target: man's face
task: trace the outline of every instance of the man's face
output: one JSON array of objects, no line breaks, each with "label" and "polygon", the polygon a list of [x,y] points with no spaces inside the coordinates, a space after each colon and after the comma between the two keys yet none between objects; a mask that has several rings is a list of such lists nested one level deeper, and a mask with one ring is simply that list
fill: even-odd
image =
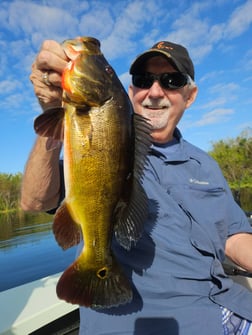
[{"label": "man's face", "polygon": [[[173,133],[186,108],[188,108],[195,99],[197,91],[197,87],[191,88],[187,85],[182,88],[174,90],[166,89],[161,87],[158,81],[154,81],[153,85],[149,88],[140,88],[130,85],[129,90],[129,95],[136,113],[148,118],[153,128],[152,136],[155,143],[165,143],[171,141],[173,138]],[[168,61],[167,59],[161,56],[154,56],[146,61],[144,72],[156,74],[168,73],[177,71]]]}]

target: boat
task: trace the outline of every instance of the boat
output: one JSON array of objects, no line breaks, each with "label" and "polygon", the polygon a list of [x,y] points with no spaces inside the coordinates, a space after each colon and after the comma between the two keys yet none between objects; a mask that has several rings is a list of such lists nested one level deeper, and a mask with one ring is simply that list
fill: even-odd
[{"label": "boat", "polygon": [[56,292],[56,285],[61,273],[56,274],[22,285],[0,292],[0,316],[1,314],[0,331],[0,335],[57,335],[77,335],[79,327],[79,312],[78,305],[73,305],[58,299]]},{"label": "boat", "polygon": [[[56,295],[56,285],[61,273],[53,275],[22,285],[0,292],[0,313],[1,317],[0,328],[0,335],[78,335],[79,327],[79,310],[78,305],[73,305],[58,299]],[[227,261],[224,266],[225,269],[232,278],[252,291],[252,274],[240,269],[231,262]]]}]

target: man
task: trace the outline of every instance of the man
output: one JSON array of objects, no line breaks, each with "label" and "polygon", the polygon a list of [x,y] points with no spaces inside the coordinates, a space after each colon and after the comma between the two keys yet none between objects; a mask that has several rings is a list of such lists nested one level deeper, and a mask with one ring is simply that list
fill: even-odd
[{"label": "man", "polygon": [[[134,296],[131,303],[114,308],[99,310],[80,308],[81,321],[80,334],[125,334],[146,335],[150,334],[195,335],[248,334],[252,317],[252,293],[235,283],[225,275],[222,265],[225,255],[247,270],[252,272],[252,230],[243,212],[235,202],[224,178],[217,164],[205,153],[183,139],[177,127],[184,112],[196,100],[197,88],[194,82],[194,66],[187,51],[183,46],[164,41],[156,44],[150,49],[138,56],[131,66],[132,82],[129,88],[129,95],[135,111],[149,119],[153,128],[152,135],[153,143],[145,173],[143,184],[149,199],[149,214],[143,235],[135,247],[128,252],[122,249],[117,243],[113,241],[113,249],[134,287]],[[59,163],[60,143],[51,151],[46,150],[46,139],[38,137],[26,166],[22,189],[22,205],[25,210],[48,210],[58,207],[61,191]],[[43,109],[61,105],[61,74],[68,60],[59,44],[53,41],[45,41],[33,65],[31,77],[35,92]]]}]

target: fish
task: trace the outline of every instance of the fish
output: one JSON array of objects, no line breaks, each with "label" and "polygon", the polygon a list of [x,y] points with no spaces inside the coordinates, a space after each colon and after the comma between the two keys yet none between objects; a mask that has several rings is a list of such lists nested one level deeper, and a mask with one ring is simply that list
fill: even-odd
[{"label": "fish", "polygon": [[65,250],[77,244],[83,239],[83,248],[76,260],[63,272],[57,284],[56,290],[58,297],[70,303],[95,309],[114,307],[131,302],[133,296],[132,285],[115,256],[111,247],[113,236],[120,245],[127,250],[133,247],[141,237],[148,212],[148,200],[142,185],[143,171],[147,161],[147,154],[151,144],[150,127],[149,121],[134,113],[130,100],[116,73],[100,50],[100,41],[93,37],[83,37],[62,42],[63,49],[70,60],[62,75],[63,101],[62,107],[49,109],[35,119],[34,128],[36,133],[53,141],[63,141],[65,197],[54,216],[53,229],[56,241]]}]

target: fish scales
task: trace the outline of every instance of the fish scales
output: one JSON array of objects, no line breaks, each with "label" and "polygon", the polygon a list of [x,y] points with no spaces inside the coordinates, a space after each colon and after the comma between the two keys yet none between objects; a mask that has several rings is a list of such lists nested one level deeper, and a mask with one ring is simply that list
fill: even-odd
[{"label": "fish scales", "polygon": [[[120,265],[115,258],[111,249],[111,241],[113,233],[121,245],[128,250],[140,238],[147,213],[147,199],[139,181],[150,142],[150,128],[146,121],[137,116],[134,123],[140,126],[133,127],[131,103],[121,83],[101,52],[99,40],[89,37],[85,37],[75,40],[68,40],[63,43],[63,47],[66,53],[71,60],[63,73],[62,83],[63,89],[63,108],[58,108],[47,111],[36,119],[34,125],[36,131],[39,135],[61,140],[64,133],[64,175],[66,191],[64,201],[55,213],[53,228],[56,240],[63,249],[69,248],[79,242],[82,236],[85,243],[78,259],[64,271],[57,285],[57,293],[59,297],[71,303],[94,308],[107,308],[130,302],[132,298],[132,290],[130,279],[126,277]],[[136,138],[146,138],[145,144],[136,141]],[[141,129],[140,136],[136,136],[137,130]],[[60,131],[60,122],[65,131]],[[135,152],[139,154],[134,158]]]}]

